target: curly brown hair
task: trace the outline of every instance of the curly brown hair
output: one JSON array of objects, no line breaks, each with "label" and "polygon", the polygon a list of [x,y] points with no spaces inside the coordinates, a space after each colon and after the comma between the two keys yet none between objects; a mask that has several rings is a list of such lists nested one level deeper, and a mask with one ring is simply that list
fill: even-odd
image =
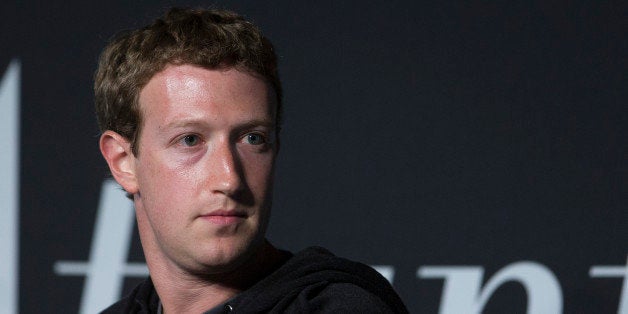
[{"label": "curly brown hair", "polygon": [[277,67],[277,58],[272,45],[268,39],[262,35],[258,28],[236,13],[224,10],[212,9],[190,9],[172,8],[165,15],[144,28],[121,33],[115,36],[103,51],[100,57],[94,85],[96,111],[99,125],[101,131],[112,130],[127,138],[130,142],[133,154],[138,155],[137,141],[141,131],[141,117],[139,105],[139,93],[152,77],[170,64],[189,64],[211,69],[234,67],[259,76],[267,81],[274,90],[277,100],[276,131],[280,126],[282,92]]}]

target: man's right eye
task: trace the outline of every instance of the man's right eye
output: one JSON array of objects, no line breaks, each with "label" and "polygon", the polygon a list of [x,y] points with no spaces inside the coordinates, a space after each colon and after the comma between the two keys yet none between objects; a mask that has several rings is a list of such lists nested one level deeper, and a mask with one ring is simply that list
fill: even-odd
[{"label": "man's right eye", "polygon": [[200,141],[199,136],[197,135],[187,135],[183,137],[181,141],[182,141],[183,145],[191,147],[192,146],[197,146]]}]

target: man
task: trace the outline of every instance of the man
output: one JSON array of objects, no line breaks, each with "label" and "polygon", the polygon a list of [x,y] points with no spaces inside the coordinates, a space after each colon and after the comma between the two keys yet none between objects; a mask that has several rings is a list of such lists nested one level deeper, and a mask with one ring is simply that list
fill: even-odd
[{"label": "man", "polygon": [[274,163],[279,147],[279,131],[281,112],[281,89],[273,47],[257,28],[239,16],[229,11],[173,9],[149,26],[117,36],[103,51],[95,78],[95,102],[101,131],[100,148],[113,176],[134,202],[139,232],[150,276],[127,297],[103,312],[110,313],[217,313],[233,311],[243,313],[276,312],[406,312],[405,307],[387,282],[367,266],[338,258],[321,248],[310,248],[294,255],[275,248],[264,238],[270,212]]}]

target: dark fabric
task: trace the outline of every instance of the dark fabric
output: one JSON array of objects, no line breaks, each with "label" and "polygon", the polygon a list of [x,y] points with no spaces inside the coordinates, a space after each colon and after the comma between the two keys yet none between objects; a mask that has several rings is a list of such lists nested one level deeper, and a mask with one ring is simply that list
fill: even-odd
[{"label": "dark fabric", "polygon": [[[368,266],[337,257],[321,247],[311,247],[296,254],[274,272],[234,298],[219,307],[210,310],[211,313],[229,312],[238,313],[331,313],[345,312],[366,313],[407,313],[407,309],[389,283],[378,273]],[[130,295],[102,312],[106,314],[113,313],[156,313],[158,298],[149,277],[144,283],[135,288]]]},{"label": "dark fabric", "polygon": [[127,296],[100,313],[112,314],[117,313],[123,313],[152,314],[156,313],[159,305],[159,298],[151,280],[148,277],[144,282],[139,285]]}]

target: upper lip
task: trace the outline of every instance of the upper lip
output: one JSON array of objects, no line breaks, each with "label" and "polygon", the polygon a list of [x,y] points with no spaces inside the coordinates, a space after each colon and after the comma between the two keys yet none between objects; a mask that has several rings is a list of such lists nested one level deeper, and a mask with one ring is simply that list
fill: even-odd
[{"label": "upper lip", "polygon": [[220,210],[215,210],[208,213],[203,214],[199,215],[202,217],[217,216],[226,216],[224,217],[231,216],[242,217],[246,217],[247,215],[245,211],[235,209],[231,210],[227,210],[219,209]]}]

